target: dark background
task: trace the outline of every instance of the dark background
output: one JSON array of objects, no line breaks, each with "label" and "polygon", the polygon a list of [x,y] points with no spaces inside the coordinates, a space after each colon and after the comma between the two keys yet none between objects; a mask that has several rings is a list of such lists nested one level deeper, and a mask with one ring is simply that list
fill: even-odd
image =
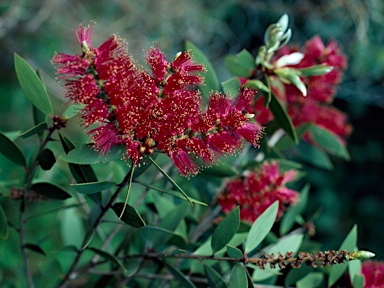
[{"label": "dark background", "polygon": [[[116,33],[127,40],[130,52],[139,62],[143,62],[142,51],[156,41],[169,59],[182,49],[186,40],[192,41],[207,54],[218,74],[220,82],[229,78],[223,64],[223,58],[226,54],[239,52],[243,47],[255,54],[261,43],[265,28],[285,13],[289,14],[293,36],[291,42],[301,44],[318,33],[325,43],[331,39],[338,41],[343,52],[348,58],[348,69],[338,90],[334,105],[347,113],[354,128],[347,147],[353,159],[349,162],[334,158],[335,169],[330,172],[306,165],[307,181],[312,184],[308,214],[314,213],[321,206],[322,212],[315,222],[317,232],[314,238],[323,243],[325,249],[337,249],[355,222],[358,224],[359,234],[358,242],[359,248],[374,251],[377,255],[376,259],[384,260],[384,232],[384,199],[383,180],[384,176],[383,151],[384,135],[383,131],[384,107],[383,86],[384,78],[384,2],[371,0],[293,1],[205,1],[199,0],[125,1],[121,0],[101,1],[48,0],[44,1],[21,0],[17,1],[1,1],[0,6],[0,131],[25,130],[32,126],[31,107],[18,84],[13,65],[13,52],[18,53],[34,66],[40,68],[57,113],[64,111],[61,87],[55,80],[54,70],[50,63],[55,51],[78,54],[79,48],[71,30],[81,22],[88,23],[91,19],[97,23],[93,41],[96,47],[111,34]],[[24,141],[19,145],[28,150],[28,143]]]}]

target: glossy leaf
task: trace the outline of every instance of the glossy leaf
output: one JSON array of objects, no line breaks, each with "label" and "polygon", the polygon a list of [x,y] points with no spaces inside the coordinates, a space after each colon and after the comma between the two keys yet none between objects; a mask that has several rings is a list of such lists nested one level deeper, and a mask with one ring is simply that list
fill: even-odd
[{"label": "glossy leaf", "polygon": [[[186,239],[185,239],[180,235],[170,230],[159,227],[151,226],[146,226],[140,229],[141,234],[144,238],[144,240],[149,242],[153,248],[158,247],[164,244],[169,241],[174,241],[176,241],[172,243],[179,247],[184,247],[186,244]],[[172,239],[172,237],[176,237],[173,240]]]},{"label": "glossy leaf", "polygon": [[341,142],[337,135],[328,130],[323,128],[316,125],[312,125],[309,130],[311,138],[324,149],[324,150],[333,155],[344,158],[346,160],[350,160],[350,156],[347,149],[346,150],[345,144]]},{"label": "glossy leaf", "polygon": [[19,146],[6,136],[4,133],[0,132],[0,153],[2,154],[14,163],[21,166],[25,167],[27,165],[25,157]]},{"label": "glossy leaf", "polygon": [[313,165],[324,169],[331,170],[333,169],[333,165],[331,161],[325,152],[324,152],[304,141],[301,141],[297,147],[300,157],[307,162]]},{"label": "glossy leaf", "polygon": [[46,256],[46,254],[42,248],[37,245],[28,243],[26,243],[24,247],[32,251],[42,255]]},{"label": "glossy leaf", "polygon": [[235,247],[230,245],[226,245],[227,251],[228,256],[233,258],[237,258],[240,259],[244,257],[244,256],[243,252],[239,249]]},{"label": "glossy leaf", "polygon": [[44,196],[51,199],[62,200],[64,200],[71,197],[71,196],[64,188],[60,187],[55,184],[48,182],[38,182],[40,183],[35,183],[31,186],[31,190],[35,191],[35,192]]},{"label": "glossy leaf", "polygon": [[81,194],[92,194],[97,193],[100,191],[106,190],[116,186],[116,182],[105,181],[102,181],[98,182],[92,182],[76,184],[71,184],[70,186],[77,192]]},{"label": "glossy leaf", "polygon": [[232,210],[219,224],[214,231],[212,235],[211,241],[211,245],[213,252],[215,252],[226,246],[236,233],[238,229],[240,221],[240,210],[238,206]]},{"label": "glossy leaf", "polygon": [[102,250],[94,248],[89,248],[87,249],[91,250],[102,257],[111,262],[119,266],[119,268],[125,272],[126,272],[126,270],[125,268],[118,258],[117,258],[113,255]]},{"label": "glossy leaf", "polygon": [[[356,246],[357,248],[357,225],[355,225],[351,230],[341,245],[339,250],[355,251],[354,250]],[[335,284],[337,280],[341,277],[347,268],[347,263],[342,263],[344,264],[333,265],[331,268],[328,280],[328,286],[331,286]]]},{"label": "glossy leaf", "polygon": [[288,114],[286,110],[274,94],[272,92],[271,96],[271,100],[269,104],[269,107],[273,115],[275,120],[279,125],[292,139],[295,143],[298,143],[298,139],[295,128],[294,127],[291,119]]},{"label": "glossy leaf", "polygon": [[[177,197],[181,199],[186,200],[186,198],[178,192],[173,190],[163,188],[153,185],[140,181],[136,180],[132,182],[134,182],[144,186],[151,189],[164,193]],[[207,204],[194,199],[190,197],[189,198],[191,201],[192,202],[200,205],[207,206]]]},{"label": "glossy leaf", "polygon": [[276,201],[260,215],[252,225],[245,243],[245,253],[248,254],[254,250],[260,244],[270,231],[272,227],[275,222],[277,215],[279,202]]},{"label": "glossy leaf", "polygon": [[68,154],[58,157],[59,160],[70,163],[77,164],[93,164],[104,163],[115,160],[121,159],[123,155],[125,150],[123,146],[118,145],[111,148],[107,155],[101,156],[99,152],[94,150],[91,145],[86,145],[88,144],[77,147],[69,152]]},{"label": "glossy leaf", "polygon": [[295,222],[297,217],[302,213],[305,208],[307,204],[310,185],[306,185],[302,190],[300,194],[298,202],[294,205],[288,208],[281,222],[280,227],[280,234],[283,235],[285,234],[291,229]]},{"label": "glossy leaf", "polygon": [[306,77],[310,76],[314,76],[323,75],[328,73],[333,70],[333,68],[332,66],[328,66],[324,63],[320,64],[305,68],[301,68],[297,69],[300,73],[300,76]]},{"label": "glossy leaf", "polygon": [[29,99],[33,104],[37,108],[46,115],[52,115],[53,113],[52,106],[46,90],[44,86],[38,76],[28,63],[21,57],[15,53],[14,56],[14,61],[16,73],[20,84],[24,92]]},{"label": "glossy leaf", "polygon": [[254,90],[261,90],[267,93],[270,93],[270,89],[261,81],[256,79],[257,80],[249,80],[245,83],[244,87],[250,88]]},{"label": "glossy leaf", "polygon": [[298,288],[314,288],[319,287],[322,283],[324,278],[324,274],[320,272],[312,272],[307,275],[299,281],[296,283]]},{"label": "glossy leaf", "polygon": [[9,234],[9,230],[7,220],[7,218],[3,209],[0,203],[0,238],[3,239],[7,239]]},{"label": "glossy leaf", "polygon": [[27,138],[31,136],[36,134],[41,133],[46,129],[47,129],[47,124],[46,122],[42,122],[40,123],[28,130],[20,134],[19,137],[23,138]]},{"label": "glossy leaf", "polygon": [[209,286],[209,287],[214,288],[228,288],[228,287],[224,280],[218,272],[211,267],[207,265],[204,264],[204,269],[208,280]]},{"label": "glossy leaf", "polygon": [[93,238],[95,233],[95,229],[91,228],[92,229],[88,230],[86,234],[83,242],[81,246],[81,248],[82,250],[86,249],[91,242]]},{"label": "glossy leaf", "polygon": [[139,213],[138,212],[135,208],[127,204],[126,206],[123,202],[118,202],[113,205],[112,208],[118,217],[120,217],[125,205],[125,209],[121,219],[126,224],[135,228],[139,228],[145,226],[146,224]]},{"label": "glossy leaf", "polygon": [[255,67],[255,60],[251,53],[244,49],[242,51],[235,55],[230,55],[225,57],[224,60],[225,65],[228,70],[229,71],[233,74],[237,76],[249,78],[251,75],[252,71]]},{"label": "glossy leaf", "polygon": [[164,263],[165,265],[169,271],[182,286],[183,287],[190,288],[194,288],[196,287],[191,280],[178,269],[169,264],[165,262]]},{"label": "glossy leaf", "polygon": [[242,263],[237,263],[233,268],[230,275],[229,282],[229,287],[231,288],[235,288],[242,287],[246,288],[248,287],[248,283],[247,276],[245,269],[246,269]]},{"label": "glossy leaf", "polygon": [[233,77],[226,81],[221,83],[223,88],[224,93],[233,97],[235,97],[239,94],[240,84],[240,83],[237,77]]},{"label": "glossy leaf", "polygon": [[53,152],[49,149],[47,148],[42,151],[39,154],[37,159],[42,169],[46,171],[51,169],[56,162],[55,156]]},{"label": "glossy leaf", "polygon": [[204,85],[199,86],[199,90],[200,89],[205,100],[209,100],[209,92],[212,90],[219,90],[219,83],[215,72],[212,65],[208,59],[202,51],[195,45],[191,42],[187,41],[185,45],[187,49],[191,50],[194,58],[195,62],[199,63],[204,64],[206,68],[206,72],[201,73],[205,78]]}]

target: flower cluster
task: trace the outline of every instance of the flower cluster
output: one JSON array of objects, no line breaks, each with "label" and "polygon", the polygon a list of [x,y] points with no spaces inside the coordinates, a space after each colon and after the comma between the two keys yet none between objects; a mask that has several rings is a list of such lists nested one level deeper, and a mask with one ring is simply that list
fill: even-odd
[{"label": "flower cluster", "polygon": [[[348,123],[346,115],[331,105],[335,94],[336,87],[340,82],[343,72],[346,68],[346,59],[340,52],[337,43],[333,41],[325,46],[319,36],[316,36],[305,43],[305,47],[300,52],[304,54],[304,58],[296,65],[286,66],[297,69],[306,68],[316,65],[322,64],[333,67],[332,71],[322,75],[303,77],[301,79],[305,84],[307,88],[307,97],[303,97],[302,93],[292,84],[284,84],[283,86],[275,76],[270,76],[273,93],[287,106],[288,113],[292,120],[295,127],[311,122],[326,129],[339,137],[343,141],[351,132],[351,127]],[[264,98],[259,98],[249,107],[249,111],[256,114],[256,118],[259,123],[263,125],[274,119],[273,116],[268,109],[264,108],[263,104]],[[298,48],[289,48],[285,46],[281,49],[275,61],[277,61],[281,56],[300,51]]]},{"label": "flower cluster", "polygon": [[364,261],[362,265],[362,271],[361,271],[365,278],[364,287],[367,288],[373,288],[384,287],[384,262],[377,261],[373,261],[369,260],[371,261]]},{"label": "flower cluster", "polygon": [[224,213],[228,212],[238,205],[240,208],[240,216],[243,221],[253,222],[273,203],[277,200],[279,201],[278,219],[282,216],[287,206],[295,203],[298,198],[298,193],[286,187],[286,183],[293,181],[296,177],[298,171],[294,170],[289,170],[285,172],[280,172],[279,162],[274,161],[272,162],[264,162],[257,170],[250,172],[245,176],[230,180],[227,184],[223,192],[218,195],[218,200]]},{"label": "flower cluster", "polygon": [[199,168],[211,165],[221,156],[234,153],[239,150],[245,140],[256,146],[262,132],[261,126],[249,121],[254,115],[245,113],[245,109],[256,92],[249,89],[243,89],[235,101],[218,92],[212,92],[206,111],[200,111],[201,94],[195,86],[203,84],[204,78],[199,74],[205,71],[204,66],[194,62],[190,50],[179,53],[172,62],[168,62],[157,46],[151,47],[146,54],[146,61],[150,69],[147,70],[135,64],[128,52],[124,41],[117,36],[112,36],[97,48],[92,46],[91,42],[94,26],[80,26],[74,31],[82,50],[82,55],[71,55],[56,53],[52,61],[65,84],[67,97],[71,102],[85,105],[81,112],[84,125],[93,139],[95,148],[102,154],[107,153],[114,145],[125,145],[125,157],[131,160],[134,165],[140,164],[145,156],[153,153],[155,149],[168,155],[183,176],[198,174]]}]

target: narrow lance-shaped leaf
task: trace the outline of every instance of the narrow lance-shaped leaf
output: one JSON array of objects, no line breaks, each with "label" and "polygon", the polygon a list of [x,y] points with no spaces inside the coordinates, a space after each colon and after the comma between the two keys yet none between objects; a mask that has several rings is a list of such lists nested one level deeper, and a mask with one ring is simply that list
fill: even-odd
[{"label": "narrow lance-shaped leaf", "polygon": [[228,288],[228,287],[224,280],[218,272],[211,267],[207,265],[204,265],[204,269],[208,280],[209,286],[209,287],[216,288]]},{"label": "narrow lance-shaped leaf", "polygon": [[297,147],[300,157],[307,162],[321,168],[329,170],[333,169],[333,165],[327,154],[323,151],[308,143],[304,141],[300,141],[299,145]]},{"label": "narrow lance-shaped leaf", "polygon": [[213,252],[215,252],[219,250],[229,243],[229,242],[236,233],[238,229],[240,221],[240,210],[238,206],[230,212],[219,224],[213,232],[211,240],[211,244]]},{"label": "narrow lance-shaped leaf", "polygon": [[230,275],[229,283],[229,287],[232,288],[237,288],[239,287],[246,288],[248,287],[248,283],[247,276],[245,269],[246,269],[242,263],[237,263],[233,268]]},{"label": "narrow lance-shaped leaf", "polygon": [[278,210],[279,202],[275,201],[272,205],[265,210],[256,220],[251,227],[247,239],[245,243],[245,253],[248,254],[251,252],[260,244],[270,231],[276,219]]},{"label": "narrow lance-shaped leaf", "polygon": [[165,262],[164,263],[167,268],[175,278],[182,286],[183,287],[190,288],[194,288],[196,287],[191,280],[178,269],[169,264]]},{"label": "narrow lance-shaped leaf", "polygon": [[[349,233],[341,245],[339,250],[341,250],[354,251],[354,250],[357,245],[357,225],[354,225],[354,226]],[[328,280],[328,285],[329,287],[333,286],[336,282],[343,274],[347,268],[347,263],[342,263],[344,264],[334,265],[331,268],[331,269]]]},{"label": "narrow lance-shaped leaf", "polygon": [[95,233],[95,229],[91,228],[86,234],[82,244],[81,247],[82,250],[86,249],[91,242],[93,238]]},{"label": "narrow lance-shaped leaf", "polygon": [[[112,208],[117,216],[120,217],[121,214],[121,220],[128,225],[133,227],[135,228],[139,228],[145,226],[146,224],[138,212],[135,208],[129,205],[125,205],[124,203],[120,202],[119,203],[115,203],[112,207]],[[123,211],[124,208],[124,213]]]},{"label": "narrow lance-shaped leaf", "polygon": [[30,137],[30,136],[43,132],[46,128],[47,130],[47,123],[43,122],[41,123],[40,123],[28,130],[20,134],[19,137],[26,138]]},{"label": "narrow lance-shaped leaf", "polygon": [[26,248],[30,250],[43,255],[46,256],[46,254],[43,249],[39,246],[34,244],[27,243],[23,246]]},{"label": "narrow lance-shaped leaf", "polygon": [[71,196],[64,188],[60,187],[55,184],[48,182],[40,182],[32,185],[30,189],[31,190],[48,198],[59,200],[64,200],[71,197]]},{"label": "narrow lance-shaped leaf", "polygon": [[0,132],[0,153],[2,154],[14,163],[21,166],[25,167],[26,165],[26,161],[25,157],[23,153],[17,144],[16,144],[5,135],[4,133]]},{"label": "narrow lance-shaped leaf", "polygon": [[200,49],[195,45],[191,42],[187,41],[185,45],[186,49],[190,49],[192,52],[195,62],[200,63],[205,65],[207,71],[203,73],[202,73],[205,78],[204,85],[198,86],[201,91],[205,100],[209,100],[209,92],[212,90],[219,90],[219,83],[215,72],[212,65],[208,59]]},{"label": "narrow lance-shaped leaf", "polygon": [[16,73],[20,84],[24,92],[31,102],[42,112],[47,115],[53,115],[52,105],[48,96],[45,88],[38,76],[28,63],[21,57],[15,53],[14,57],[15,67]]},{"label": "narrow lance-shaped leaf", "polygon": [[47,148],[40,152],[37,159],[42,169],[46,171],[51,169],[55,163],[56,161],[54,154],[50,149]]},{"label": "narrow lance-shaped leaf", "polygon": [[283,106],[277,98],[272,92],[271,95],[271,99],[269,107],[276,121],[282,129],[286,131],[289,136],[293,139],[296,144],[298,143],[298,139],[295,128],[294,127],[291,119]]}]

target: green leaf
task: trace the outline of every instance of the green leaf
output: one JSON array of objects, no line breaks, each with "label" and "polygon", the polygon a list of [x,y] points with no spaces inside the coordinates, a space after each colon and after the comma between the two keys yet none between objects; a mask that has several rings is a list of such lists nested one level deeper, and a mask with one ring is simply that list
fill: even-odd
[{"label": "green leaf", "polygon": [[71,197],[71,196],[65,189],[54,184],[49,182],[38,182],[40,183],[35,183],[31,186],[30,190],[32,190],[39,194],[51,199],[62,200],[64,200]]},{"label": "green leaf", "polygon": [[277,98],[272,92],[271,94],[271,100],[269,106],[271,111],[274,116],[275,120],[279,125],[293,140],[296,144],[298,143],[298,139],[295,128],[294,127],[291,119],[286,111],[286,110]]},{"label": "green leaf", "polygon": [[175,278],[182,286],[183,287],[190,288],[194,288],[196,287],[189,278],[180,271],[180,270],[165,262],[164,263],[165,265],[170,272]]},{"label": "green leaf", "polygon": [[353,278],[353,288],[364,288],[364,286],[365,278],[363,274],[355,274]]},{"label": "green leaf", "polygon": [[[354,282],[355,277],[359,278],[360,274],[361,276],[361,271],[362,261],[360,260],[356,260],[352,261],[349,261],[348,264],[348,270],[350,277],[351,281]],[[356,247],[355,251],[358,250]],[[354,288],[356,288],[355,285]],[[358,279],[357,281],[359,281]]]},{"label": "green leaf", "polygon": [[[354,251],[354,250],[357,245],[357,225],[354,225],[354,226],[349,233],[341,245],[339,250],[341,250]],[[347,263],[341,263],[343,264],[334,265],[332,266],[329,274],[328,285],[329,286],[331,286],[335,284],[338,279],[342,276],[347,268]]]},{"label": "green leaf", "polygon": [[133,227],[135,228],[139,228],[145,226],[146,224],[139,213],[138,212],[135,208],[127,204],[126,207],[125,204],[121,202],[117,203],[116,203],[111,207],[119,218],[121,214],[125,206],[125,208],[124,212],[121,218],[122,221],[128,225]]},{"label": "green leaf", "polygon": [[[281,150],[284,149],[285,149],[297,144],[292,139],[292,138],[287,135],[285,135],[276,143],[275,147]],[[313,124],[311,123],[304,123],[297,127],[295,127],[295,128],[298,139],[301,139],[303,137],[304,133],[308,131]]]},{"label": "green leaf", "polygon": [[20,134],[19,137],[23,138],[27,138],[31,136],[42,132],[46,129],[47,129],[47,124],[46,122],[42,122],[40,123],[28,130]]},{"label": "green leaf", "polygon": [[44,86],[38,76],[28,63],[21,57],[15,53],[14,56],[14,61],[16,73],[20,84],[24,92],[29,99],[33,104],[37,108],[46,115],[52,115],[53,113],[52,106],[46,90]]},{"label": "green leaf", "polygon": [[299,280],[303,278],[309,273],[313,271],[313,268],[309,267],[306,265],[302,265],[300,268],[292,269],[289,271],[286,277],[284,282],[285,286],[289,286],[294,284],[298,282]]},{"label": "green leaf", "polygon": [[245,243],[245,253],[249,255],[263,240],[267,235],[275,222],[277,215],[279,205],[279,201],[275,201],[272,205],[265,210],[256,220],[252,225]]},{"label": "green leaf", "polygon": [[309,129],[311,138],[324,149],[324,150],[333,155],[344,158],[346,160],[350,160],[350,156],[345,146],[338,137],[338,136],[328,130],[323,128],[316,125],[312,125]]},{"label": "green leaf", "polygon": [[244,256],[243,252],[239,249],[235,247],[230,245],[226,245],[227,249],[227,253],[229,257],[236,258],[240,259],[244,257]]},{"label": "green leaf", "polygon": [[324,274],[320,272],[313,272],[306,275],[306,276],[296,283],[298,288],[314,288],[319,287],[322,283],[324,278]]},{"label": "green leaf", "polygon": [[[47,123],[47,115],[46,115],[38,109],[33,105],[32,104],[32,108],[34,124],[37,125],[41,123]],[[43,135],[43,131],[39,131],[41,132],[38,132],[38,135],[41,139]]]},{"label": "green leaf", "polygon": [[244,87],[250,88],[254,90],[261,90],[267,93],[270,93],[270,89],[261,81],[256,79],[257,80],[249,80],[245,83]]},{"label": "green leaf", "polygon": [[192,206],[193,204],[191,200],[181,187],[161,168],[149,155],[148,157],[151,161],[162,174],[178,189],[185,198],[189,201]]},{"label": "green leaf", "polygon": [[299,145],[297,147],[299,154],[300,157],[307,162],[313,165],[324,169],[331,170],[333,169],[333,165],[331,161],[325,152],[324,152],[304,141],[300,141]]},{"label": "green leaf", "polygon": [[14,163],[21,166],[26,167],[26,161],[25,157],[23,153],[17,144],[16,144],[4,134],[5,133],[0,132],[0,153],[2,154]]},{"label": "green leaf", "polygon": [[6,216],[4,211],[0,203],[0,238],[3,239],[7,239],[9,234],[9,230]]},{"label": "green leaf", "polygon": [[205,65],[207,71],[200,74],[205,77],[204,85],[198,86],[201,91],[204,98],[204,99],[208,101],[209,97],[209,92],[212,90],[219,90],[219,83],[215,72],[212,65],[208,59],[202,51],[195,45],[191,42],[187,41],[185,45],[187,49],[192,51],[193,57],[196,63],[200,63]]},{"label": "green leaf", "polygon": [[77,192],[81,194],[92,194],[97,193],[100,191],[106,190],[116,186],[116,182],[105,181],[102,181],[98,182],[92,182],[76,184],[71,184],[70,186]]},{"label": "green leaf", "polygon": [[320,64],[309,67],[296,69],[300,72],[300,76],[306,77],[310,76],[314,76],[323,75],[328,73],[333,70],[333,66],[328,66],[324,63]]},{"label": "green leaf", "polygon": [[240,83],[237,77],[233,77],[226,81],[221,83],[223,88],[224,93],[228,95],[236,96],[239,94],[240,84]]},{"label": "green leaf", "polygon": [[80,104],[72,104],[66,109],[62,115],[62,117],[66,117],[64,118],[69,119],[71,118],[80,112],[85,106],[86,105]]},{"label": "green leaf", "polygon": [[245,269],[246,269],[242,263],[237,263],[233,268],[230,275],[229,283],[229,287],[232,288],[246,288],[248,287],[248,283],[247,276]]},{"label": "green leaf", "polygon": [[46,254],[43,250],[42,248],[37,245],[28,243],[27,243],[23,246],[26,248],[32,251],[43,255],[46,256]]},{"label": "green leaf", "polygon": [[85,144],[85,145],[80,146],[73,149],[67,154],[58,157],[59,160],[70,163],[77,164],[95,164],[104,163],[115,160],[121,159],[123,155],[125,150],[123,146],[117,145],[111,148],[107,156],[100,156],[100,153],[92,148],[92,145]]},{"label": "green leaf", "polygon": [[295,222],[297,217],[302,213],[305,208],[307,204],[310,185],[306,185],[302,190],[300,194],[300,198],[296,204],[288,208],[281,222],[280,227],[280,235],[284,235],[285,234],[291,229]]},{"label": "green leaf", "polygon": [[242,50],[242,51],[235,55],[230,55],[225,57],[224,59],[225,67],[233,74],[237,76],[249,78],[251,76],[252,72],[255,67],[255,60],[251,53],[249,52],[245,49]]},{"label": "green leaf", "polygon": [[[181,199],[186,200],[186,198],[178,192],[173,190],[163,188],[153,185],[140,181],[136,180],[132,182],[134,182],[144,186],[151,189],[164,193],[177,197]],[[191,202],[205,206],[207,206],[207,204],[194,199],[190,197],[188,198],[192,201]]]},{"label": "green leaf", "polygon": [[56,160],[54,154],[50,149],[47,148],[40,152],[37,159],[42,169],[46,171],[51,169],[54,164],[55,164]]},{"label": "green leaf", "polygon": [[225,163],[218,163],[220,164],[207,168],[205,168],[201,173],[201,175],[207,175],[217,177],[231,177],[235,176],[239,174],[234,167],[231,166]]},{"label": "green leaf", "polygon": [[190,206],[188,203],[184,202],[178,205],[178,206],[167,213],[161,220],[158,226],[165,229],[172,231],[174,231],[180,223],[185,217],[188,211]]},{"label": "green leaf", "polygon": [[89,250],[91,250],[102,257],[111,262],[118,265],[121,270],[125,273],[126,271],[125,267],[123,265],[118,258],[117,258],[113,255],[102,250],[95,248],[91,248],[90,246]]},{"label": "green leaf", "polygon": [[238,229],[240,222],[240,210],[238,206],[230,212],[219,224],[214,231],[212,235],[211,241],[211,245],[213,252],[215,252],[226,246],[236,233]]},{"label": "green leaf", "polygon": [[82,251],[83,250],[86,249],[91,242],[93,238],[95,233],[95,229],[91,228],[86,234],[83,242],[81,246]]},{"label": "green leaf", "polygon": [[225,282],[218,272],[209,266],[204,264],[204,269],[208,280],[209,286],[209,287],[214,288],[228,288],[227,284]]},{"label": "green leaf", "polygon": [[[133,176],[133,179],[136,179],[151,167],[152,164],[153,166],[153,163],[147,163],[140,165],[141,166],[135,168]],[[153,155],[152,153],[152,159],[155,161],[159,154],[158,153],[154,153]]]}]

